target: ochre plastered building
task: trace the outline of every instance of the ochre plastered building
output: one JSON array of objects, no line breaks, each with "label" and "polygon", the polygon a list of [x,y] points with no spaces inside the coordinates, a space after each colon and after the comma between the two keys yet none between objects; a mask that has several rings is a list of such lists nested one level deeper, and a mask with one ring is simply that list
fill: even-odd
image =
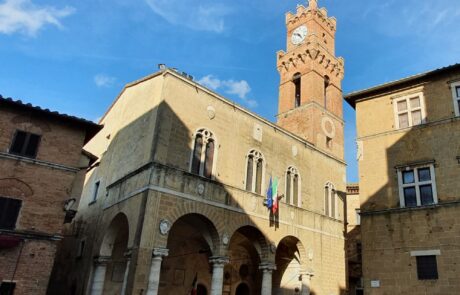
[{"label": "ochre plastered building", "polygon": [[[56,278],[57,289],[73,294],[190,294],[195,277],[199,294],[321,294],[333,295],[344,294],[346,288],[343,201],[346,188],[345,163],[343,157],[343,129],[341,83],[344,74],[343,60],[334,56],[335,19],[328,17],[326,9],[317,7],[316,0],[311,0],[308,7],[298,5],[296,13],[286,14],[287,36],[287,52],[277,52],[277,68],[281,76],[278,123],[272,123],[222,97],[174,70],[165,69],[127,85],[100,121],[105,128],[84,147],[100,159],[88,171],[75,226],[74,246],[69,246],[62,255],[70,261]],[[266,192],[271,178],[279,180],[280,209],[274,215],[264,204]]]},{"label": "ochre plastered building", "polygon": [[0,96],[0,294],[46,294],[47,288],[55,257],[56,249],[63,238],[64,222],[69,222],[77,208],[85,175],[85,171],[90,161],[91,155],[82,153],[82,147],[101,127],[95,123],[33,106],[13,99]]},{"label": "ochre plastered building", "polygon": [[460,286],[458,275],[460,271],[459,247],[460,243],[460,181],[460,120],[459,115],[460,93],[460,65],[457,64],[346,95],[346,100],[356,109],[357,123],[360,197],[361,203],[361,226],[363,271],[365,294],[377,295],[384,294],[459,294]]}]

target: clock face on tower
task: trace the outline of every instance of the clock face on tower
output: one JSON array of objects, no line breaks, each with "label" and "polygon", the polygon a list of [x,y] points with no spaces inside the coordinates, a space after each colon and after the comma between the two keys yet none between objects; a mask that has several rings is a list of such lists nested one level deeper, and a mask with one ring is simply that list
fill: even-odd
[{"label": "clock face on tower", "polygon": [[297,27],[293,32],[291,36],[291,41],[293,45],[298,45],[302,43],[304,41],[308,31],[306,26],[304,25]]}]

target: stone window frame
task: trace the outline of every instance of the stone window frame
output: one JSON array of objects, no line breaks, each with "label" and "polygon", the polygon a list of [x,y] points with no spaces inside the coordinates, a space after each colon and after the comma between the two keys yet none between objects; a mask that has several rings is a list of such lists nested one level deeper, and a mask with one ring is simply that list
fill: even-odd
[{"label": "stone window frame", "polygon": [[261,152],[257,149],[250,149],[245,158],[245,171],[244,176],[245,174],[244,181],[244,190],[249,191],[254,193],[258,193],[260,192],[256,192],[256,181],[257,173],[256,169],[253,169],[253,174],[251,178],[252,180],[250,189],[247,188],[248,170],[248,160],[251,155],[253,158],[253,167],[258,167],[255,165],[260,158],[262,161],[261,186],[260,184],[261,189],[260,193],[262,196],[263,192],[263,188],[265,187],[265,182],[266,166],[267,164],[264,156],[262,152]]},{"label": "stone window frame", "polygon": [[97,202],[98,198],[98,196],[100,192],[102,181],[101,179],[96,179],[93,183],[92,187],[91,188],[91,199],[88,205],[91,205]]},{"label": "stone window frame", "polygon": [[[422,250],[412,251],[410,252],[410,256],[416,258],[416,263],[415,263],[417,274],[418,281],[419,280],[438,280],[439,278],[439,273],[438,269],[439,269],[438,265],[437,256],[441,256],[441,252],[440,249],[435,249],[433,250]],[[436,269],[434,270],[435,274],[435,277],[431,278],[420,278],[419,269],[419,262],[417,258],[421,256],[430,256],[435,258]]]},{"label": "stone window frame", "polygon": [[[301,195],[302,197],[301,188],[301,178],[300,174],[295,166],[291,165],[292,166],[289,166],[285,173],[285,195],[284,202],[288,204],[293,205],[291,206],[301,207],[302,202]],[[289,195],[287,190],[288,188],[288,173],[290,173],[298,176],[297,185],[297,204],[294,204],[294,178],[291,177],[290,182],[291,182],[289,186],[290,190]],[[289,199],[290,197],[289,204],[287,201],[289,196]]]},{"label": "stone window frame", "polygon": [[189,163],[189,167],[188,172],[196,174],[192,170],[193,166],[193,162],[195,151],[195,147],[197,136],[201,135],[203,139],[202,148],[200,156],[200,164],[198,176],[209,178],[205,176],[206,149],[207,144],[211,139],[214,143],[213,161],[211,170],[211,174],[209,179],[216,180],[216,167],[218,152],[218,141],[213,131],[206,127],[199,127],[194,133],[192,137],[192,141],[190,145],[191,151]]},{"label": "stone window frame", "polygon": [[[327,216],[331,218],[338,219],[338,203],[337,198],[338,198],[335,186],[331,181],[329,181],[325,184],[324,189],[324,212],[325,216]],[[332,212],[332,209],[334,209],[334,212]],[[326,200],[327,198],[327,202],[326,204]],[[327,197],[326,195],[327,192]]]},{"label": "stone window frame", "polygon": [[[424,206],[428,206],[433,205],[438,203],[437,191],[436,184],[436,178],[435,174],[434,163],[426,163],[428,164],[413,165],[409,165],[397,168],[398,186],[400,205],[401,208],[414,208]],[[433,198],[433,204],[425,205],[421,204],[420,190],[420,186],[424,185],[431,185]],[[405,203],[404,188],[408,187],[415,187],[416,193],[416,201],[417,205],[414,207],[407,207]],[[419,181],[419,175],[418,170],[424,168],[429,168],[431,177],[430,181]],[[406,184],[403,183],[403,171],[414,170],[414,183],[410,183]]]},{"label": "stone window frame", "polygon": [[460,116],[460,81],[458,81],[450,84],[451,88],[453,101],[454,107],[454,112],[456,117]]},{"label": "stone window frame", "polygon": [[[425,100],[423,92],[419,91],[419,92],[410,93],[399,96],[392,97],[393,110],[394,114],[395,129],[402,129],[409,128],[420,125],[426,123],[426,119]],[[408,127],[400,127],[399,116],[404,113],[408,113]],[[412,116],[412,112],[420,110],[421,114],[421,120],[420,124],[413,124]],[[410,108],[410,99],[418,97],[420,101],[420,106],[415,108]],[[398,102],[406,101],[407,110],[403,111],[398,111]]]}]

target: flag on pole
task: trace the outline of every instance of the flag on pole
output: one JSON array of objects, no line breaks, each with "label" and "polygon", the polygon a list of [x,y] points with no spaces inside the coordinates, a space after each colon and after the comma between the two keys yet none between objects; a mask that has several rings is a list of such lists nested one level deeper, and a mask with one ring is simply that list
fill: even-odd
[{"label": "flag on pole", "polygon": [[270,182],[272,187],[271,189],[272,193],[272,212],[275,213],[278,209],[278,179],[275,177],[272,184],[272,182]]},{"label": "flag on pole", "polygon": [[196,274],[193,281],[192,286],[191,295],[197,295],[197,272]]},{"label": "flag on pole", "polygon": [[267,190],[267,194],[266,205],[268,209],[271,209],[273,205],[273,201],[272,186],[272,177],[270,177],[270,180],[269,185]]}]

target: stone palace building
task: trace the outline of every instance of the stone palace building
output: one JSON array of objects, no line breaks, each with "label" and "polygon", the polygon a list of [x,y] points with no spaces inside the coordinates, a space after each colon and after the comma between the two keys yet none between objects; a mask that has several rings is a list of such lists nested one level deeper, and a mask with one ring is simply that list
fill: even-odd
[{"label": "stone palace building", "polygon": [[[307,7],[299,5],[296,12],[286,14],[287,50],[277,52],[277,69],[280,75],[279,109],[276,125],[197,83],[188,76],[167,68],[125,86],[101,120],[103,128],[84,148],[99,159],[88,170],[79,208],[71,229],[73,235],[62,246],[60,271],[55,274],[53,291],[60,294],[189,294],[194,286],[199,294],[300,294],[335,295],[344,294],[346,287],[346,273],[343,201],[346,191],[341,81],[344,76],[344,60],[335,56],[336,19],[328,16],[326,8],[318,8],[317,0],[310,0]],[[278,211],[270,211],[264,204],[270,179],[279,179],[278,195],[281,199]]]}]

